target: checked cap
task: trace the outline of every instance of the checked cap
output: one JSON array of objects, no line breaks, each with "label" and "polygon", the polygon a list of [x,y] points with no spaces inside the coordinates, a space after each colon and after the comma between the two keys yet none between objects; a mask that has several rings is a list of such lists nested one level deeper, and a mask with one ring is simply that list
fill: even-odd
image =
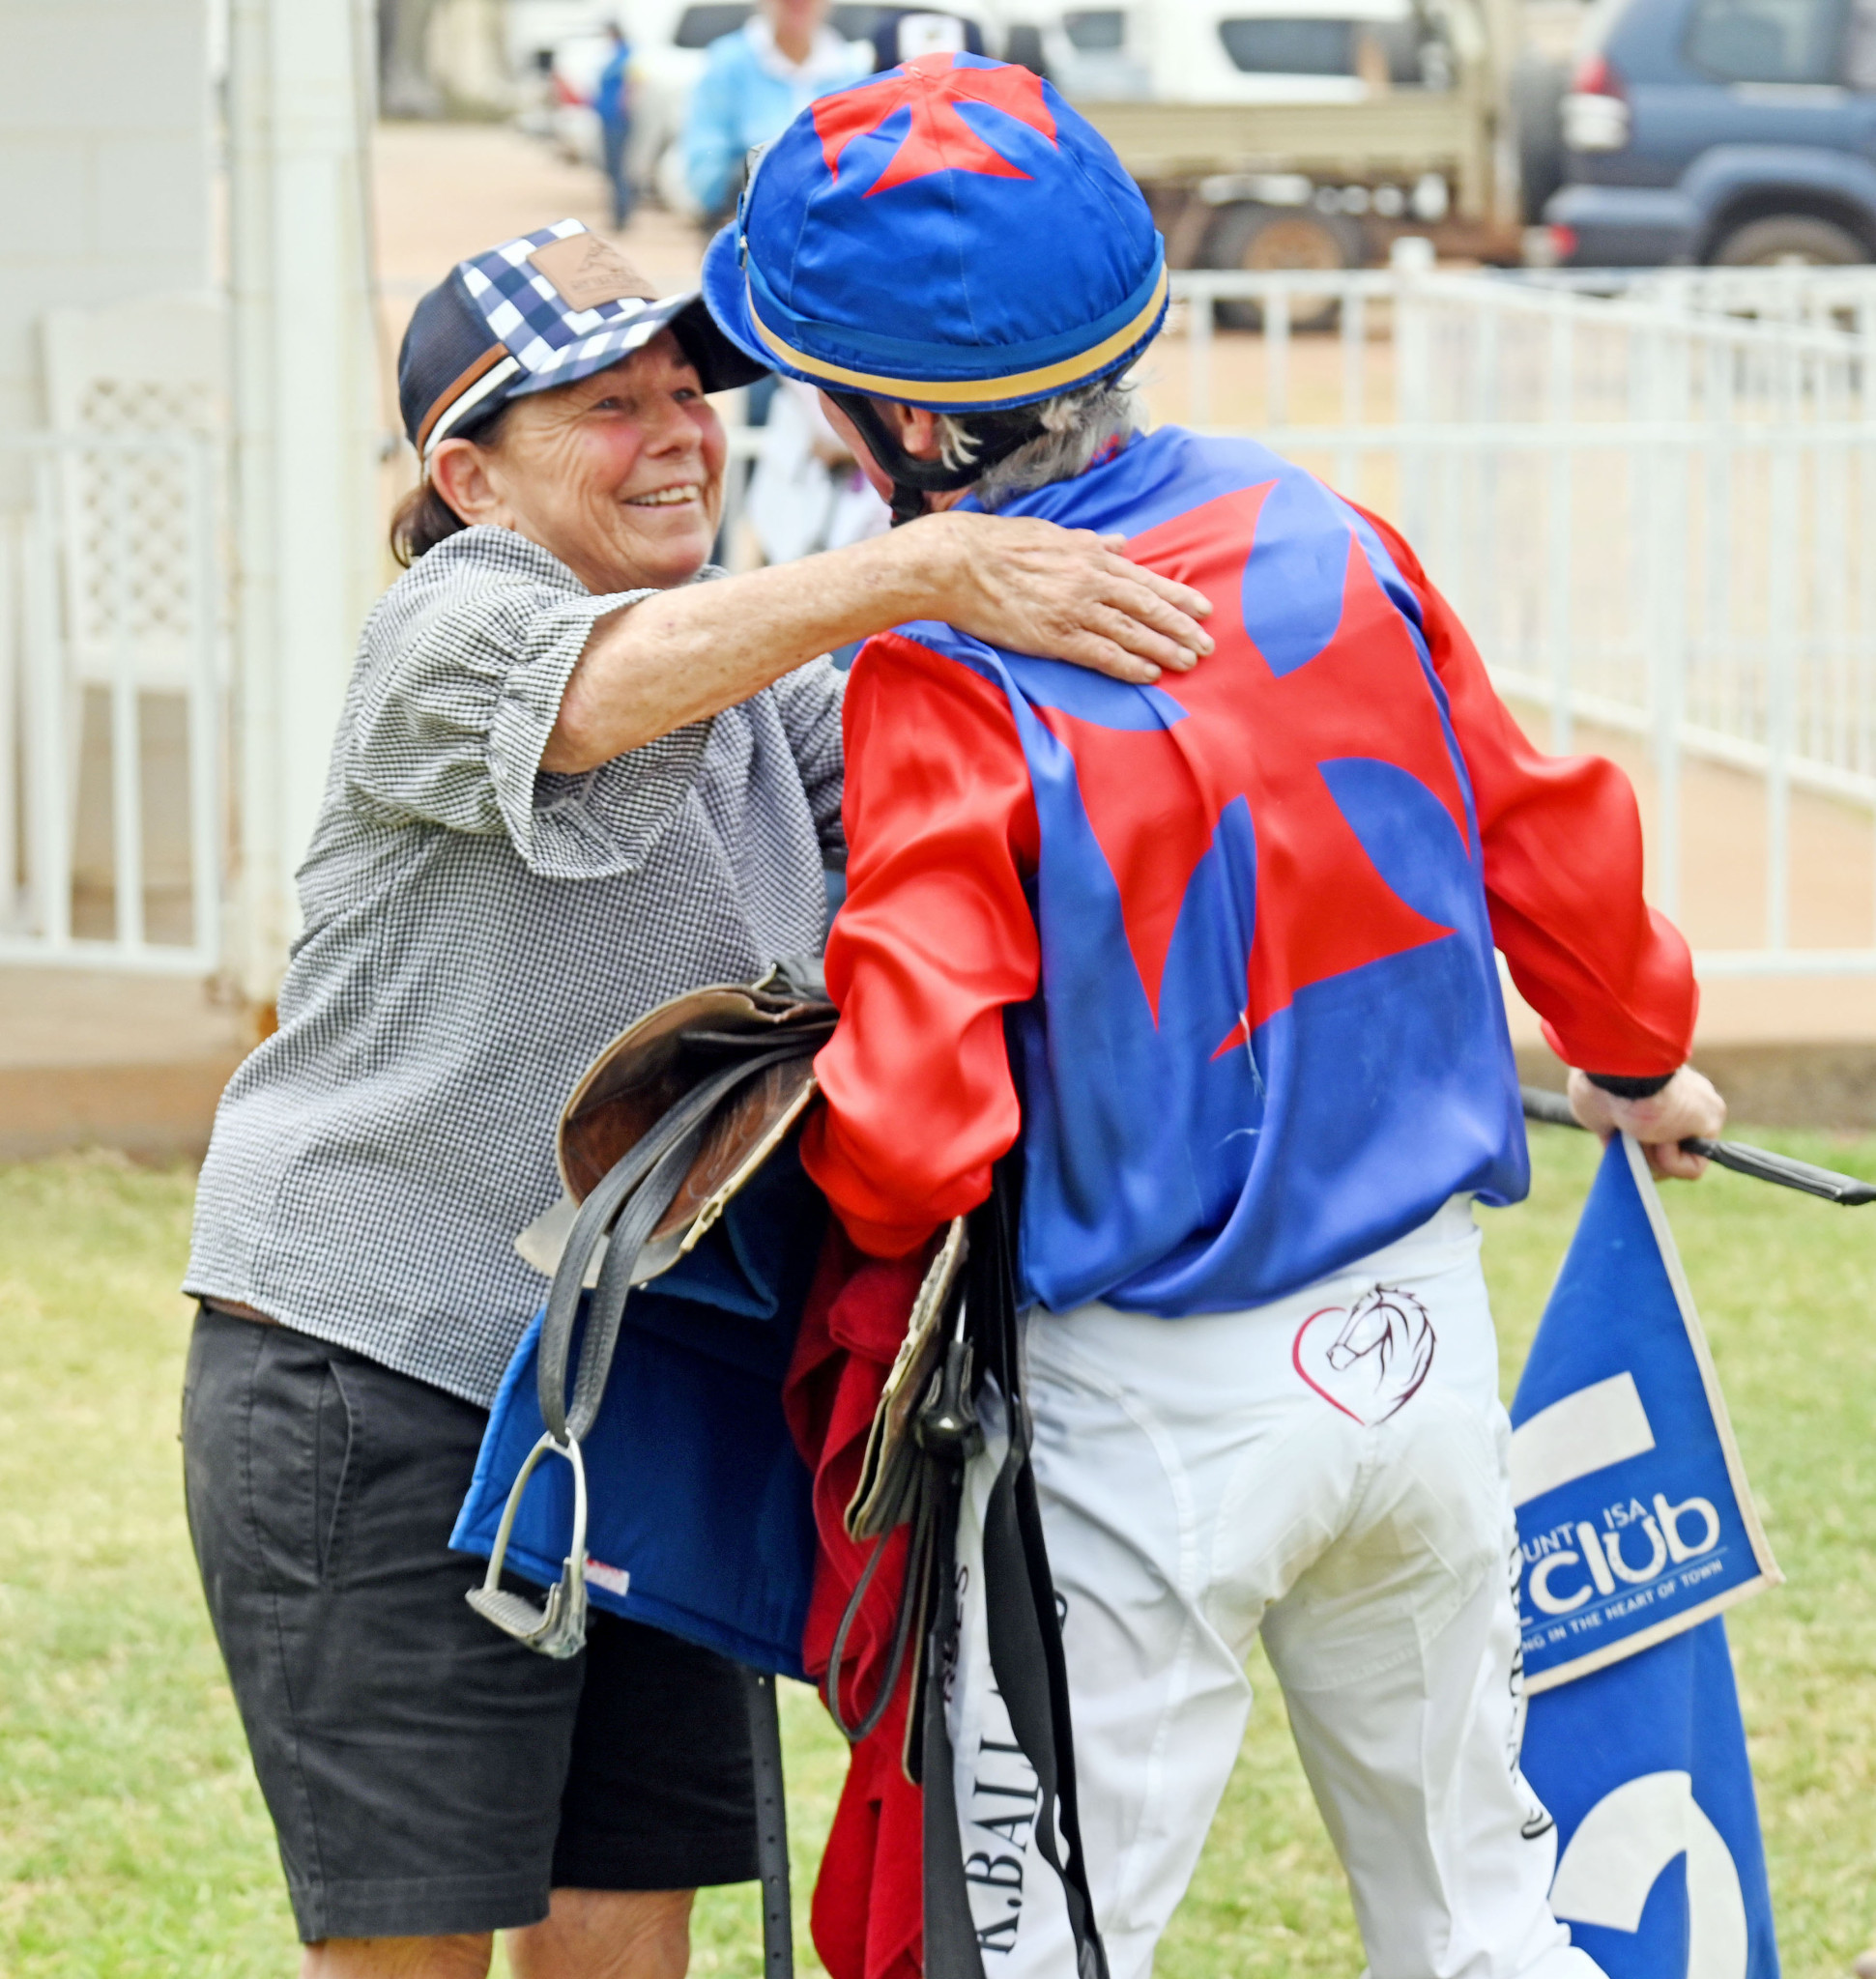
[{"label": "checked cap", "polygon": [[695,290],[663,300],[614,247],[570,217],[464,260],[418,302],[399,354],[399,398],[407,435],[425,460],[444,437],[465,433],[511,398],[575,382],[621,361],[668,327],[676,333],[709,392],[749,382],[768,367],[746,358],[718,331]]}]

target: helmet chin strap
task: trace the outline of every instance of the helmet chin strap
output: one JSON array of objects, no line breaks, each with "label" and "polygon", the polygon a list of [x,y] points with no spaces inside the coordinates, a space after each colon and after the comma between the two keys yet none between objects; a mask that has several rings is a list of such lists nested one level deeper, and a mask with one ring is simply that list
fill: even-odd
[{"label": "helmet chin strap", "polygon": [[866,395],[829,390],[827,394],[861,434],[873,458],[893,479],[891,513],[894,528],[926,512],[926,495],[937,492],[953,492],[970,486],[996,466],[1045,430],[1031,408],[1016,408],[979,416],[981,442],[971,462],[956,465],[909,455],[882,414],[880,402]]}]

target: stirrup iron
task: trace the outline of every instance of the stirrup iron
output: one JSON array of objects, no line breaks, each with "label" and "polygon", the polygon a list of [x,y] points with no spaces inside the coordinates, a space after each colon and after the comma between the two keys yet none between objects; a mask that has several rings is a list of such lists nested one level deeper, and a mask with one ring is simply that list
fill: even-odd
[{"label": "stirrup iron", "polygon": [[[588,1611],[586,1576],[588,1494],[583,1457],[578,1440],[569,1436],[563,1443],[550,1431],[537,1440],[519,1472],[505,1503],[483,1583],[468,1592],[465,1598],[477,1613],[527,1647],[555,1659],[568,1659],[585,1648]],[[574,1504],[570,1549],[560,1575],[540,1608],[520,1594],[501,1587],[500,1580],[512,1526],[529,1481],[541,1458],[551,1453],[568,1460],[574,1476]]]}]

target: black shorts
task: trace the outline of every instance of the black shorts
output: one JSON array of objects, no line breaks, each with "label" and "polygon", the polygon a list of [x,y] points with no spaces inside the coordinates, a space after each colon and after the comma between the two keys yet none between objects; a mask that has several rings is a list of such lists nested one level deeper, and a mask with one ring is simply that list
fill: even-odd
[{"label": "black shorts", "polygon": [[596,1614],[584,1656],[555,1663],[503,1635],[464,1601],[484,1563],[446,1548],[486,1421],[486,1412],[349,1352],[293,1332],[203,1310],[188,1355],[183,1416],[188,1514],[210,1610],[273,1821],[302,1939],[483,1932],[528,1925],[547,1915],[550,1887],[657,1891],[753,1879],[759,1873],[744,1678],[733,1662],[643,1625]]}]

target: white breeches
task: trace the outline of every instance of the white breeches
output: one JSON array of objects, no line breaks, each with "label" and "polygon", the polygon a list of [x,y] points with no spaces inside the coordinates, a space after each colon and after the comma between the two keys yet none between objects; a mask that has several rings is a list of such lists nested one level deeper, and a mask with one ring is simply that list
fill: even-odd
[{"label": "white breeches", "polygon": [[[1372,1979],[1600,1979],[1546,1906],[1555,1837],[1515,1764],[1522,1717],[1511,1577],[1515,1532],[1505,1468],[1509,1427],[1497,1398],[1496,1348],[1469,1203],[1456,1200],[1419,1232],[1305,1292],[1250,1311],[1169,1320],[1091,1305],[1066,1315],[1034,1312],[1025,1334],[1037,1477],[1070,1677],[1082,1828],[1112,1979],[1147,1979],[1157,1943],[1189,1881],[1239,1749],[1252,1697],[1243,1663],[1258,1632],[1284,1691],[1302,1764],[1347,1875]],[[1061,1892],[1028,1832],[1035,1777],[1012,1743],[984,1644],[980,1519],[1005,1442],[998,1419],[967,1479],[959,1553],[963,1632],[950,1707],[964,1848],[989,1979],[1073,1979],[1074,1962]]]}]

